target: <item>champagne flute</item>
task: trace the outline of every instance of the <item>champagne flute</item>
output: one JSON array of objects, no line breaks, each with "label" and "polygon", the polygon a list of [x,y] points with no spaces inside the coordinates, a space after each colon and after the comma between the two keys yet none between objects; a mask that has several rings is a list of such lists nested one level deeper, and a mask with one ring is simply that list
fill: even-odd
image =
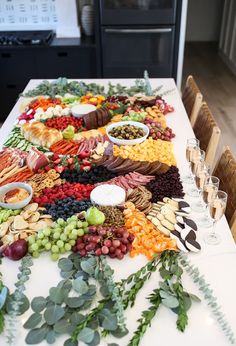
[{"label": "champagne flute", "polygon": [[183,182],[188,184],[192,184],[193,182],[193,177],[191,173],[191,158],[194,151],[198,148],[199,148],[199,140],[195,138],[191,138],[187,140],[186,151],[186,159],[188,163],[190,172],[187,176],[183,178]]},{"label": "champagne flute", "polygon": [[[192,152],[190,160],[192,175],[194,180],[195,180],[195,176],[197,171],[198,165],[203,162],[204,162],[205,156],[205,152],[198,147]],[[186,192],[191,197],[199,197],[199,194],[198,189],[194,188],[192,188]]]},{"label": "champagne flute", "polygon": [[209,245],[216,245],[220,243],[221,241],[220,235],[215,232],[216,223],[220,220],[224,213],[226,209],[227,199],[228,196],[226,192],[219,190],[218,191],[215,197],[208,203],[208,207],[210,215],[213,221],[213,224],[212,231],[207,233],[204,238],[205,242]]},{"label": "champagne flute", "polygon": [[211,202],[216,196],[217,192],[219,188],[219,183],[220,181],[218,177],[214,176],[209,176],[206,180],[203,187],[203,200],[207,208],[207,204]]},{"label": "champagne flute", "polygon": [[209,165],[204,161],[200,161],[197,166],[195,174],[195,181],[199,197],[199,200],[196,204],[192,205],[192,207],[193,211],[200,212],[204,212],[205,210],[206,209],[204,204],[203,203],[202,197],[203,187],[207,178],[209,177],[210,173],[210,165]]}]

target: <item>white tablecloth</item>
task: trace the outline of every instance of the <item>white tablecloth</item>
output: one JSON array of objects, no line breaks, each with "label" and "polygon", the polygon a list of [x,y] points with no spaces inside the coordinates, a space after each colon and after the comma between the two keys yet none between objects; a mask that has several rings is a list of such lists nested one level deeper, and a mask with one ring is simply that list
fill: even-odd
[{"label": "white tablecloth", "polygon": [[[235,311],[236,305],[235,295],[236,289],[236,247],[225,217],[218,222],[216,231],[221,233],[222,240],[220,244],[215,246],[207,246],[202,239],[206,230],[198,230],[199,239],[203,250],[197,254],[190,254],[189,258],[195,263],[211,285],[236,335],[236,315]],[[160,308],[152,323],[141,342],[141,346],[152,346],[189,345],[193,346],[204,345],[224,346],[229,344],[219,326],[212,317],[209,309],[204,301],[194,304],[189,312],[189,324],[184,333],[178,332],[175,325],[176,316],[164,307]],[[181,175],[188,173],[185,157],[186,140],[195,136],[193,132],[179,94],[173,79],[150,79],[153,87],[163,85],[162,91],[173,90],[163,97],[168,103],[174,107],[175,111],[166,116],[168,126],[172,128],[177,137],[173,141],[175,154]],[[30,300],[37,295],[47,296],[49,287],[55,286],[60,279],[58,269],[46,254],[35,260],[30,279],[26,286],[26,293]],[[125,338],[111,340],[122,346],[126,345],[137,325],[136,321],[144,309],[149,307],[145,298],[153,289],[158,287],[159,275],[155,272],[139,294],[134,308],[127,310],[127,326],[130,332]],[[132,259],[127,256],[123,261],[112,260],[108,261],[115,270],[115,279],[125,278],[131,273],[136,271],[147,262],[143,255]],[[24,99],[20,97],[1,129],[0,136],[0,148],[7,137],[19,113],[19,107]],[[1,267],[4,282],[13,290],[16,279],[18,263],[6,260]],[[184,274],[184,285],[187,289],[201,297],[197,288],[190,278]],[[20,327],[15,346],[25,345],[24,339],[26,334],[24,329]],[[124,85],[132,85],[134,80],[130,79],[114,79],[110,81],[114,84],[118,82]],[[26,90],[34,88],[41,80],[31,80],[27,86]],[[28,311],[21,318],[22,325],[32,312]],[[5,339],[0,336],[0,346],[6,346]],[[107,85],[108,80],[95,80],[100,84]],[[55,343],[59,346],[64,343],[60,340]],[[83,80],[88,83],[92,80]],[[101,345],[108,344],[102,341]]]}]

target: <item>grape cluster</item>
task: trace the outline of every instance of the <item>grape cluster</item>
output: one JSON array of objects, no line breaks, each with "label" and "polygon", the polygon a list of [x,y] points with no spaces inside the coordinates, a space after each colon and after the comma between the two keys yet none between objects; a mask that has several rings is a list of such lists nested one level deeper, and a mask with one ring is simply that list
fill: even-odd
[{"label": "grape cluster", "polygon": [[75,252],[79,252],[80,256],[85,256],[89,253],[93,253],[98,256],[103,255],[108,255],[113,258],[123,259],[125,254],[132,250],[132,243],[135,237],[127,231],[124,227],[114,227],[94,226],[90,226],[88,233],[81,237],[77,239],[76,243],[72,249]]},{"label": "grape cluster", "polygon": [[61,219],[65,220],[71,216],[82,211],[86,211],[92,205],[90,201],[91,200],[77,200],[76,201],[74,197],[70,197],[65,199],[56,201],[54,204],[50,204],[46,203],[45,206],[46,211],[44,212],[51,215],[53,220],[57,220],[59,218],[63,218]]},{"label": "grape cluster", "polygon": [[148,127],[149,129],[149,137],[151,137],[155,140],[159,139],[167,141],[171,141],[171,139],[175,137],[175,134],[173,133],[171,128],[168,127],[164,128],[166,129],[162,128],[161,123],[151,120],[153,119],[146,118],[144,122]]},{"label": "grape cluster", "polygon": [[55,261],[59,259],[60,255],[66,252],[71,250],[73,246],[75,246],[77,238],[84,236],[84,234],[88,232],[88,222],[79,220],[75,215],[66,220],[66,221],[61,218],[54,222],[51,227],[47,227],[40,231],[36,235],[32,235],[28,237],[29,248],[28,249],[29,253],[31,253],[33,257],[39,257],[40,253],[46,251],[51,251],[51,258]]}]

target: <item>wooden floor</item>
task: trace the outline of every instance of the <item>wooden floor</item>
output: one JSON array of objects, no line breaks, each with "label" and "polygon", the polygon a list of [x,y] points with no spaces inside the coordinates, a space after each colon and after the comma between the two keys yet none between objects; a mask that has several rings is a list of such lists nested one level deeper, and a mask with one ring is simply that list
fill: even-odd
[{"label": "wooden floor", "polygon": [[183,85],[184,85],[186,78],[189,74],[193,75],[202,93],[204,98],[216,119],[222,133],[222,139],[220,145],[229,145],[236,158],[236,76],[230,71],[217,54],[217,45],[210,43],[187,43],[185,49],[185,54],[183,72]]}]

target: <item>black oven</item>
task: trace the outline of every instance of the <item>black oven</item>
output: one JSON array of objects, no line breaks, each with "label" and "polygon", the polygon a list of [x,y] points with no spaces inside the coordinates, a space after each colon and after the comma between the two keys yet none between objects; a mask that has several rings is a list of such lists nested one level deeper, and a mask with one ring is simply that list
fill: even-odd
[{"label": "black oven", "polygon": [[99,33],[100,51],[98,56],[100,59],[100,76],[104,78],[130,78],[143,77],[143,70],[148,70],[150,77],[176,77],[178,52],[178,45],[180,26],[182,0],[100,0],[96,2],[98,15],[97,30]]}]

